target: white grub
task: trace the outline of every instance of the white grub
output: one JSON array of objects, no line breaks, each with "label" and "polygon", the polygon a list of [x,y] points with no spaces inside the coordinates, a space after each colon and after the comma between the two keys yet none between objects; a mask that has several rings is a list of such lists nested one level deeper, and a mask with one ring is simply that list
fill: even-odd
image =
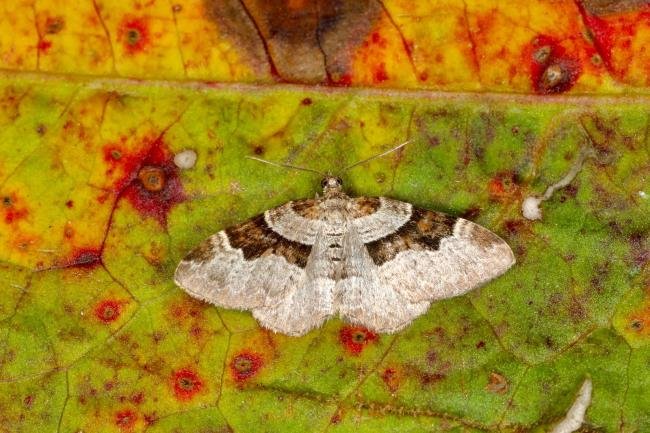
[{"label": "white grub", "polygon": [[542,220],[542,212],[540,206],[541,203],[551,198],[556,191],[569,185],[575,178],[581,170],[586,158],[590,156],[590,152],[584,148],[580,153],[577,159],[569,171],[565,175],[564,177],[557,182],[549,186],[541,197],[537,196],[529,196],[525,198],[522,204],[522,213],[525,218],[531,220]]},{"label": "white grub", "polygon": [[528,196],[523,202],[522,207],[522,211],[524,218],[531,220],[542,220],[542,213],[540,207],[542,200],[541,198],[533,196]]},{"label": "white grub", "polygon": [[572,433],[579,429],[583,423],[586,412],[591,403],[592,387],[592,382],[588,377],[583,383],[572,406],[571,406],[566,415],[553,429],[550,433]]},{"label": "white grub", "polygon": [[174,156],[174,162],[177,167],[181,169],[190,169],[194,167],[197,159],[197,155],[195,151],[190,149],[181,151]]}]

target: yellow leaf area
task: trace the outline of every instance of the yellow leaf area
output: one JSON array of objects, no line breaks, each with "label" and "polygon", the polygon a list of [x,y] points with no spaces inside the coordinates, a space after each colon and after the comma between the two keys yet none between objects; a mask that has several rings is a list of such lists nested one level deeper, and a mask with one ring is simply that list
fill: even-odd
[{"label": "yellow leaf area", "polygon": [[[567,411],[586,376],[595,387],[586,420],[598,432],[637,432],[649,430],[650,288],[648,231],[650,162],[647,97],[555,97],[532,95],[453,95],[361,89],[197,85],[51,77],[11,73],[0,79],[0,429],[4,432],[368,432],[423,431],[484,432],[547,432]],[[243,158],[248,154],[328,172],[377,154],[410,138],[405,148],[341,174],[350,195],[387,196],[476,221],[503,237],[514,250],[518,263],[502,277],[464,296],[433,303],[428,311],[398,334],[379,334],[334,318],[302,337],[287,337],[260,328],[249,312],[226,310],[193,299],[172,283],[173,270],[184,255],[210,234],[292,199],[314,197],[321,181],[312,173],[287,170]],[[588,155],[574,179],[541,204],[542,221],[523,218],[521,204],[529,195],[539,196],[570,172],[581,155]]]},{"label": "yellow leaf area", "polygon": [[314,83],[338,86],[373,86],[446,90],[530,93],[590,93],[647,92],[650,74],[650,5],[640,0],[609,2],[600,0],[520,1],[474,0],[382,0],[353,2],[294,0],[267,1],[259,0],[117,0],[10,0],[0,4],[0,67],[10,70],[123,77],[268,83]]}]

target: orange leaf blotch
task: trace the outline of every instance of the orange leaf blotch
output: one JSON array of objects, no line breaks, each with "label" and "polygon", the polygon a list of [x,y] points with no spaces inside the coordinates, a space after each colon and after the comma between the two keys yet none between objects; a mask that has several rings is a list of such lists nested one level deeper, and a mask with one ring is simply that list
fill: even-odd
[{"label": "orange leaf blotch", "polygon": [[243,382],[255,376],[263,365],[263,359],[260,354],[252,352],[245,351],[239,353],[231,360],[230,365],[231,374],[234,380],[238,382]]},{"label": "orange leaf blotch", "polygon": [[378,335],[364,327],[358,326],[343,326],[339,332],[339,340],[348,353],[356,356],[360,354],[367,345],[377,340],[378,339]]},{"label": "orange leaf blotch", "polygon": [[198,393],[202,390],[204,383],[197,373],[189,369],[181,369],[172,373],[171,383],[176,399],[183,401],[189,401]]}]

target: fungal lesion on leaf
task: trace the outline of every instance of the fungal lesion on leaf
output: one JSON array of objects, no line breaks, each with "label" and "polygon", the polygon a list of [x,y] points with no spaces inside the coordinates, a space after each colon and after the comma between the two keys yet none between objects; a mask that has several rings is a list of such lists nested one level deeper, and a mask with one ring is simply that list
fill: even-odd
[{"label": "fungal lesion on leaf", "polygon": [[163,169],[159,167],[151,166],[145,166],[139,170],[138,177],[145,189],[152,192],[156,192],[160,191],[164,188],[165,184],[165,173]]},{"label": "fungal lesion on leaf", "polygon": [[141,36],[140,32],[136,29],[135,28],[131,28],[126,31],[126,42],[130,45],[136,45],[139,41],[141,37]]},{"label": "fungal lesion on leaf", "polygon": [[45,34],[56,34],[63,30],[65,26],[65,21],[63,17],[59,16],[53,16],[46,19],[44,31]]}]

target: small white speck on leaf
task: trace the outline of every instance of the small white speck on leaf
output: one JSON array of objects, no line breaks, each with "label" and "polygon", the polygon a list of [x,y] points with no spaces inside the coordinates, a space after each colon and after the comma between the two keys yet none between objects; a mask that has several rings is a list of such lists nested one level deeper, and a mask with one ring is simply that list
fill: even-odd
[{"label": "small white speck on leaf", "polygon": [[572,433],[579,429],[583,423],[586,412],[591,403],[592,385],[591,379],[587,378],[583,383],[572,406],[568,410],[565,417],[553,428],[550,433]]},{"label": "small white speck on leaf", "polygon": [[195,164],[197,159],[197,155],[194,150],[188,149],[177,153],[174,157],[174,163],[178,168],[183,169],[189,169],[193,168]]},{"label": "small white speck on leaf", "polygon": [[647,199],[648,198],[648,194],[644,191],[638,191],[638,195],[643,199]]}]

